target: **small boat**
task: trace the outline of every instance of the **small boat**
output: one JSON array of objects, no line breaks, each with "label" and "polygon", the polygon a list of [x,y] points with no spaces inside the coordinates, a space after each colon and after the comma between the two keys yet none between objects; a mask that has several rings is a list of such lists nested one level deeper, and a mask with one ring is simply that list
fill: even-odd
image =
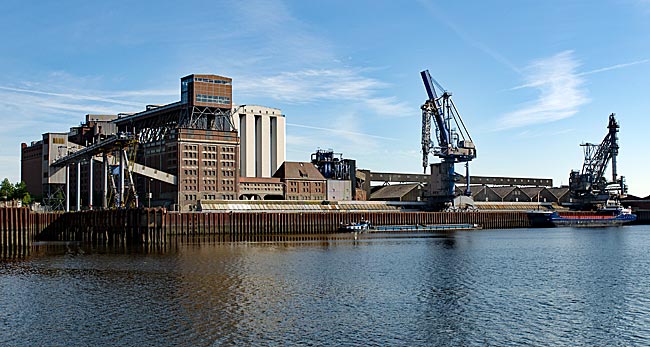
[{"label": "small boat", "polygon": [[366,231],[372,228],[370,222],[366,221],[362,221],[360,222],[344,224],[340,226],[339,231],[344,232],[361,232]]},{"label": "small boat", "polygon": [[631,209],[618,208],[613,211],[605,209],[591,214],[568,216],[561,216],[558,212],[553,212],[550,216],[550,220],[553,225],[559,227],[599,227],[620,226],[626,223],[632,222],[637,219],[636,215],[631,212]]}]

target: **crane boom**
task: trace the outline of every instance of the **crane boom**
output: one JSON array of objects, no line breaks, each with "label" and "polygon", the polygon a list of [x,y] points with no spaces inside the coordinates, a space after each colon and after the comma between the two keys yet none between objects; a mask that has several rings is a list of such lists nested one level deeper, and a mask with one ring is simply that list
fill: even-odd
[{"label": "crane boom", "polygon": [[[584,143],[580,145],[584,148],[584,159],[583,166],[581,171],[572,171],[570,175],[569,185],[572,196],[578,200],[582,205],[589,205],[595,202],[603,202],[610,199],[617,199],[624,196],[627,192],[624,177],[618,177],[616,159],[619,149],[618,138],[617,134],[620,128],[616,120],[614,112],[609,117],[608,128],[608,132],[600,144]],[[610,161],[612,162],[612,180],[608,182],[605,176],[605,172]]]},{"label": "crane boom", "polygon": [[[428,155],[432,154],[441,158],[446,168],[442,170],[446,176],[443,191],[446,196],[454,196],[454,182],[456,178],[453,164],[463,162],[467,163],[476,157],[476,149],[464,123],[451,97],[451,93],[445,90],[436,80],[432,78],[428,70],[420,72],[427,94],[428,98],[422,106],[422,149],[423,159],[422,163],[425,174],[428,166]],[[431,137],[431,122],[435,125],[437,145],[433,145]],[[467,187],[464,194],[469,195],[469,169],[467,164]],[[439,94],[435,87],[439,88]]]},{"label": "crane boom", "polygon": [[[448,128],[444,118],[444,111],[440,102],[440,98],[437,96],[435,88],[433,84],[433,79],[430,75],[428,70],[420,72],[429,98],[427,102],[433,105],[430,110],[436,123],[437,130],[437,135],[440,147],[447,147],[450,143],[449,129]],[[443,95],[447,94],[447,92],[443,90]],[[428,114],[427,117],[431,118]]]}]

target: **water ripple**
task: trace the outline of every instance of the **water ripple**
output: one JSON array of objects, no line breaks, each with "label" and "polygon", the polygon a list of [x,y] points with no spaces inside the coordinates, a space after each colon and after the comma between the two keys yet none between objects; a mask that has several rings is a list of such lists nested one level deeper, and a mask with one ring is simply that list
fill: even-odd
[{"label": "water ripple", "polygon": [[615,229],[585,229],[511,230],[409,235],[365,235],[356,239],[343,235],[254,238],[238,241],[181,239],[154,250],[132,248],[112,249],[66,244],[61,247],[45,245],[24,262],[0,263],[0,345],[17,346],[49,345],[58,346],[118,345],[123,346],[239,346],[243,345],[394,346],[514,346],[551,345],[555,346],[650,345],[650,255],[650,228],[642,226]]}]

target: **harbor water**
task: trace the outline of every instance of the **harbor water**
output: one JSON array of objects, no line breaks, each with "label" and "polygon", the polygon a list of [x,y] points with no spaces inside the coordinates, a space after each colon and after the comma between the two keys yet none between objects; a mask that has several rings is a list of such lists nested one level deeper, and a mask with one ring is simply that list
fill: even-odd
[{"label": "harbor water", "polygon": [[627,226],[618,228],[580,229],[566,228],[462,231],[439,233],[352,234],[262,237],[239,240],[177,238],[158,248],[127,247],[111,248],[63,242],[36,243],[28,258],[0,262],[0,346],[286,346],[297,345],[330,346],[513,346],[542,345],[551,346],[650,345],[650,226]]}]

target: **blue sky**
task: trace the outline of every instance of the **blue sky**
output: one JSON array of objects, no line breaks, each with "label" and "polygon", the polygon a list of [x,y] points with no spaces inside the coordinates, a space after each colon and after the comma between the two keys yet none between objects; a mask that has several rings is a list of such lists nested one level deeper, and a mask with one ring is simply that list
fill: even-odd
[{"label": "blue sky", "polygon": [[180,77],[192,73],[215,73],[233,78],[233,97],[236,104],[255,104],[281,108],[287,119],[287,160],[306,161],[316,148],[330,148],[358,161],[358,166],[376,171],[421,172],[420,135],[420,106],[427,97],[418,72],[426,68],[450,92],[477,146],[478,157],[470,164],[473,174],[489,176],[519,176],[553,178],[555,185],[567,184],[570,170],[582,167],[581,142],[599,143],[605,135],[608,115],[614,111],[621,125],[620,138],[619,173],[626,176],[632,195],[650,195],[648,155],[650,56],[650,0],[588,1],[141,1],[3,1],[0,5],[0,29],[3,47],[0,56],[0,176],[20,180],[20,143],[38,140],[44,131],[65,131],[81,122],[85,114],[141,111],[145,105],[179,101]]}]

